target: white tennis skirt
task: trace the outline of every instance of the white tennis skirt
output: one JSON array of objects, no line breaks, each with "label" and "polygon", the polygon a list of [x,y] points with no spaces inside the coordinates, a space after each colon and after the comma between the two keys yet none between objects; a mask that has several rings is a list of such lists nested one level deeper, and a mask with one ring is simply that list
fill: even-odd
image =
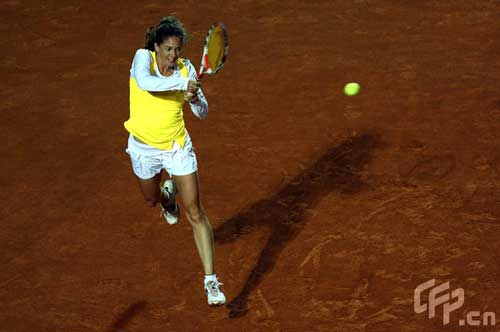
[{"label": "white tennis skirt", "polygon": [[133,170],[135,175],[141,179],[148,179],[152,178],[164,169],[168,172],[170,176],[179,176],[191,174],[197,171],[197,160],[190,136],[188,133],[183,148],[175,141],[172,149],[167,151],[158,149],[137,141],[131,133],[128,140],[128,146],[125,151],[130,157]]}]

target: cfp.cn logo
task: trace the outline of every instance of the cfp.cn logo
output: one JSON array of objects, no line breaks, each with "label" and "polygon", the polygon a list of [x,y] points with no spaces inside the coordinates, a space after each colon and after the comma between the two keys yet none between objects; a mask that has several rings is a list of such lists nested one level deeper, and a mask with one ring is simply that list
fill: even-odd
[{"label": "cfp.cn logo", "polygon": [[[443,325],[448,325],[450,322],[450,313],[462,307],[465,299],[463,288],[458,288],[450,291],[450,285],[449,281],[435,287],[435,279],[432,279],[417,286],[414,292],[414,309],[416,313],[421,313],[428,312],[428,318],[431,319],[436,316],[436,309],[442,305],[443,311]],[[494,312],[486,312],[482,313],[479,311],[469,311],[464,319],[459,319],[459,326],[469,325],[470,326],[494,326],[496,323],[496,316]],[[422,294],[429,289],[428,298],[428,303],[423,303],[422,299],[423,295]]]}]

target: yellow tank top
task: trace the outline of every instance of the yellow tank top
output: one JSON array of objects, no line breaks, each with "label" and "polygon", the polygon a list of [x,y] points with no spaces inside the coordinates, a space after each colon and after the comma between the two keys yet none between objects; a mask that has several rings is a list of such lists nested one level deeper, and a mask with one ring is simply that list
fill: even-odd
[{"label": "yellow tank top", "polygon": [[[130,118],[123,124],[127,131],[147,144],[162,150],[171,150],[175,141],[183,148],[187,134],[185,127],[182,108],[184,103],[183,91],[173,91],[151,92],[140,89],[134,77],[130,77],[129,87],[130,91]],[[187,68],[181,59],[177,59],[177,64],[182,76],[188,78],[188,73]],[[150,51],[153,59],[150,70],[152,75],[155,75],[156,58],[155,53]]]}]

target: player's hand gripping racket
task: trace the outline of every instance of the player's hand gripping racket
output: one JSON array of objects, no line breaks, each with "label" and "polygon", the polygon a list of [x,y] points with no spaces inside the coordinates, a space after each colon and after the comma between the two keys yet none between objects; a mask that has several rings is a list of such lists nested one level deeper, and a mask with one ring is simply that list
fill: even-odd
[{"label": "player's hand gripping racket", "polygon": [[228,34],[225,25],[221,22],[217,22],[211,26],[206,37],[200,69],[197,76],[199,81],[206,74],[215,74],[222,68],[227,57],[228,49]]}]

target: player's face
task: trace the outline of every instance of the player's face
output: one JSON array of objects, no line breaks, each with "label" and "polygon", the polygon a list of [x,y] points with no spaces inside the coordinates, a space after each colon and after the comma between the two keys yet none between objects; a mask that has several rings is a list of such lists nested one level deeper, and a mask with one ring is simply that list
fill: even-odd
[{"label": "player's face", "polygon": [[182,42],[180,38],[175,36],[173,36],[166,39],[159,45],[155,42],[155,50],[157,54],[157,58],[159,63],[169,68],[173,68],[180,54],[182,47]]}]

